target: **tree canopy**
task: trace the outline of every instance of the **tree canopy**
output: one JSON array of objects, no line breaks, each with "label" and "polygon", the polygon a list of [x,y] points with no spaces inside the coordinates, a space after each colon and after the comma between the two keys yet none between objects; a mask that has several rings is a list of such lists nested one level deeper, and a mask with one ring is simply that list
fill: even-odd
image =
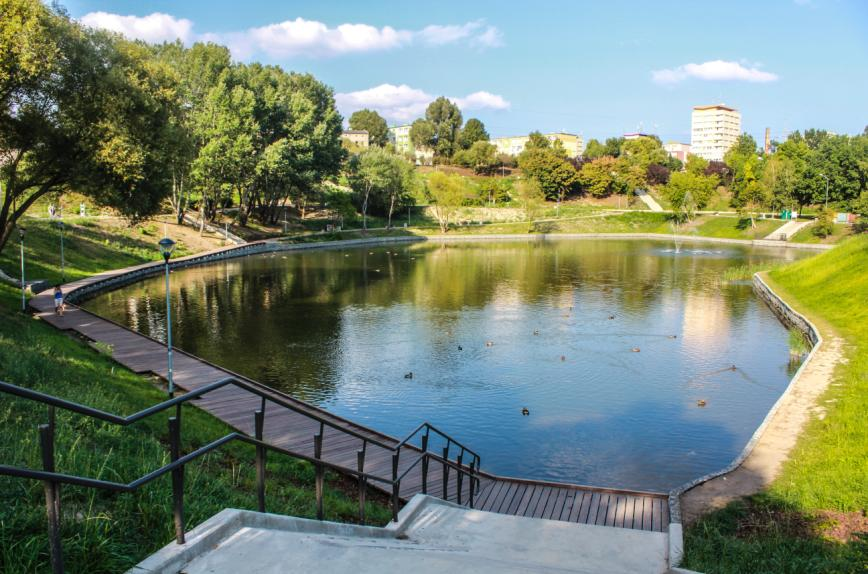
[{"label": "tree canopy", "polygon": [[489,135],[482,121],[475,118],[469,118],[461,130],[459,137],[459,143],[461,148],[467,150],[471,148],[475,142],[483,142],[488,143],[489,139]]},{"label": "tree canopy", "polygon": [[376,111],[368,109],[362,109],[354,112],[349,119],[349,125],[352,130],[364,130],[368,132],[370,144],[384,147],[388,141],[388,128],[386,120]]},{"label": "tree canopy", "polygon": [[430,124],[433,132],[428,144],[439,157],[450,158],[456,149],[458,138],[463,121],[462,115],[458,106],[442,95],[432,102],[426,109],[426,119]]}]

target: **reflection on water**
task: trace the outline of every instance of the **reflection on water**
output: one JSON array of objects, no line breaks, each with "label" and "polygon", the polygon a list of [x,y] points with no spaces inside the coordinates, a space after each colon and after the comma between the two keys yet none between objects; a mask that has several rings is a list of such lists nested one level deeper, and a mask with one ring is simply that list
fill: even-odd
[{"label": "reflection on water", "polygon": [[[719,279],[727,267],[798,256],[795,252],[740,247],[712,248],[682,243],[678,254],[664,241],[581,241],[550,242],[432,243],[252,256],[172,273],[173,334],[177,347],[395,436],[402,436],[426,419],[480,451],[486,470],[509,475],[641,489],[666,489],[726,465],[736,456],[788,382],[787,331],[747,285],[723,285]],[[163,281],[156,277],[95,298],[86,307],[156,338],[165,338]]]}]

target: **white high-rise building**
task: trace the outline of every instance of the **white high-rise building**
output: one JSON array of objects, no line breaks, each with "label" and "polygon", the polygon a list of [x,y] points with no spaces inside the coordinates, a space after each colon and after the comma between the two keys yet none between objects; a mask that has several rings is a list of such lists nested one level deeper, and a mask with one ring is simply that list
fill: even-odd
[{"label": "white high-rise building", "polygon": [[692,112],[692,119],[690,153],[711,161],[723,161],[724,154],[735,144],[741,132],[741,115],[736,109],[720,104],[719,105],[695,106]]}]

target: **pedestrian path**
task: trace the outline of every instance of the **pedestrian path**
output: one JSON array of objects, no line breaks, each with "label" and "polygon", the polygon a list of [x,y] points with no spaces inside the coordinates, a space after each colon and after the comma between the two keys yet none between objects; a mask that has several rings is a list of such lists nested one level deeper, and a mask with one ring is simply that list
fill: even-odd
[{"label": "pedestrian path", "polygon": [[797,232],[813,223],[813,221],[811,220],[802,221],[793,219],[788,221],[764,238],[768,240],[787,241],[794,236]]},{"label": "pedestrian path", "polygon": [[663,212],[664,210],[654,198],[648,194],[646,190],[641,190],[637,189],[635,192],[636,196],[642,201],[643,201],[650,210],[654,212]]}]

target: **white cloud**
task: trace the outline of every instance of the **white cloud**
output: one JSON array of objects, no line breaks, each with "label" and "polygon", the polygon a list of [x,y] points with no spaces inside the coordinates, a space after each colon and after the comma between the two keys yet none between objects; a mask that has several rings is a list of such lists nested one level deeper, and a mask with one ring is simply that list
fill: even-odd
[{"label": "white cloud", "polygon": [[[339,109],[346,117],[354,111],[364,108],[374,109],[390,121],[407,122],[424,115],[425,110],[435,97],[418,88],[413,88],[405,84],[395,86],[387,83],[364,90],[336,94],[336,102]],[[484,91],[478,91],[463,97],[449,97],[463,110],[486,109],[507,109],[511,104],[501,96]]]},{"label": "white cloud", "polygon": [[654,82],[661,84],[675,84],[690,78],[713,81],[742,81],[758,83],[766,83],[776,81],[779,77],[774,73],[762,71],[756,67],[747,67],[737,62],[731,61],[716,60],[697,64],[691,63],[671,69],[665,69],[652,71],[652,78]]},{"label": "white cloud", "polygon": [[178,19],[168,14],[156,12],[142,17],[121,15],[99,11],[86,14],[81,20],[83,24],[89,27],[109,30],[123,35],[129,38],[142,40],[150,43],[171,42],[179,39],[185,43],[190,42],[193,38],[192,30],[193,22],[187,19]]},{"label": "white cloud", "polygon": [[456,25],[430,25],[418,30],[402,30],[388,26],[378,27],[361,23],[346,23],[331,27],[322,22],[297,18],[241,31],[194,33],[192,21],[161,13],[154,13],[143,17],[102,12],[91,12],[82,17],[81,22],[90,27],[112,30],[131,38],[152,42],[173,41],[178,38],[187,43],[199,40],[218,42],[228,45],[235,58],[245,60],[260,52],[274,58],[297,57],[331,57],[343,54],[390,50],[412,45],[437,46],[460,43],[478,48],[502,46],[502,34],[497,28],[479,20]]}]

